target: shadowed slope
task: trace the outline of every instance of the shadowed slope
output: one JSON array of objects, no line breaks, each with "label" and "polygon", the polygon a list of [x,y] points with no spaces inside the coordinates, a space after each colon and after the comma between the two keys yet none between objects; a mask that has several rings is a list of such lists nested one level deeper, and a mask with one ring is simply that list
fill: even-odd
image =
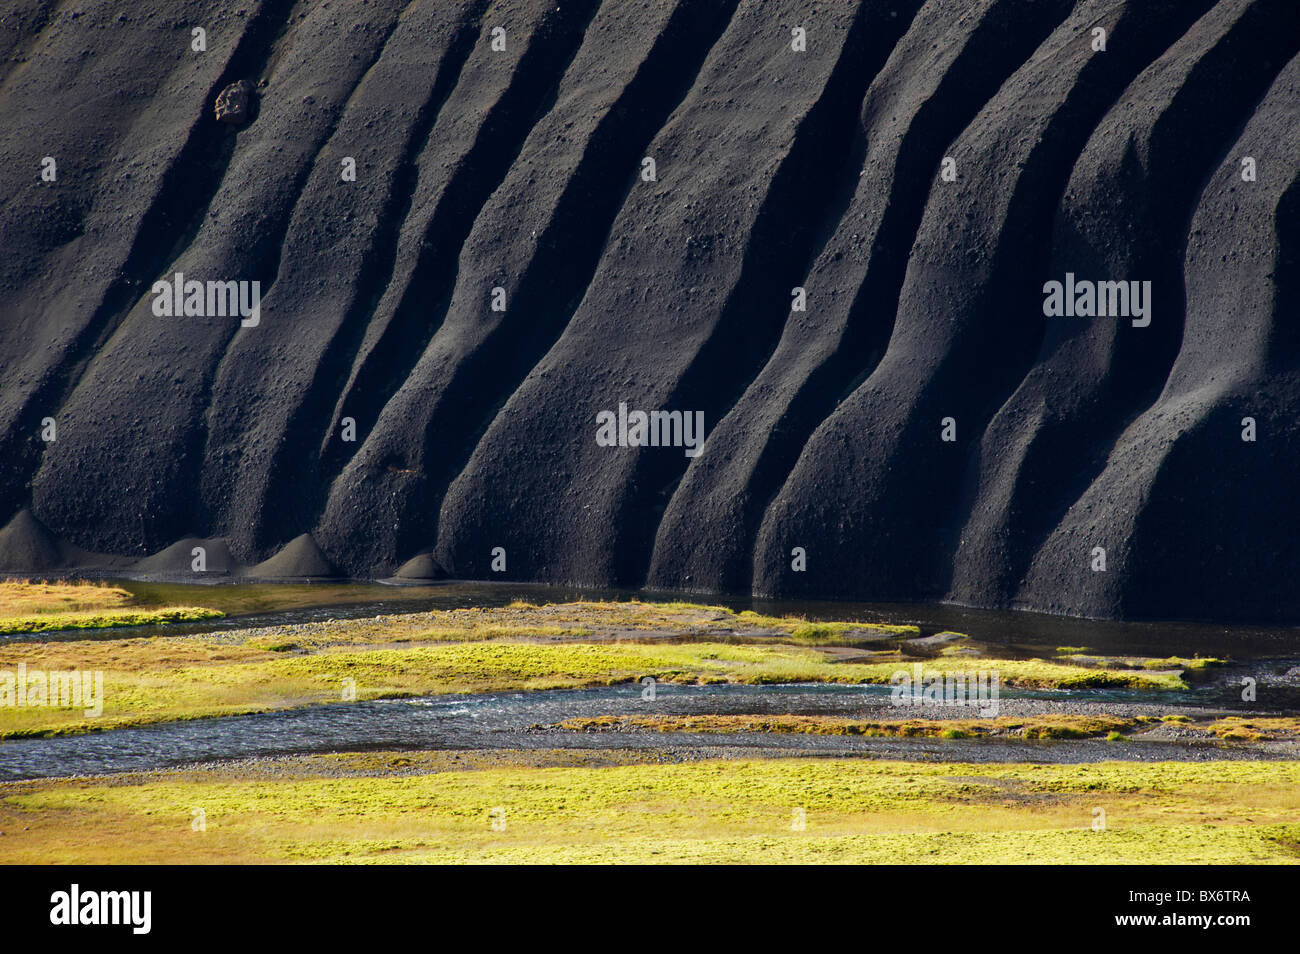
[{"label": "shadowed slope", "polygon": [[[1046,268],[1044,234],[1071,167],[1097,120],[1137,72],[1162,52],[1210,3],[1124,3],[1113,0],[1085,0],[1004,86],[950,148],[958,179],[935,184],[910,257],[892,336],[883,358],[867,379],[813,435],[784,488],[767,512],[756,548],[754,589],[770,595],[830,595],[852,588],[873,599],[904,591],[922,597],[942,597],[955,510],[959,504],[967,452],[996,408],[1028,370],[1043,332],[1041,285]],[[808,549],[812,570],[794,573],[789,555],[795,545]],[[1117,39],[1104,54],[1093,49],[1089,31],[1098,26]]]},{"label": "shadowed slope", "polygon": [[[1300,311],[1294,281],[1287,287],[1277,280],[1296,271],[1300,219],[1300,57],[1284,68],[1206,187],[1191,224],[1184,274],[1188,306],[1180,351],[1157,402],[1123,431],[1104,469],[1060,521],[1035,557],[1018,598],[1029,604],[1087,616],[1122,611],[1138,616],[1166,615],[1221,616],[1227,606],[1249,605],[1260,618],[1293,619],[1300,611],[1300,594],[1293,582],[1300,555],[1294,523],[1284,519],[1300,465],[1300,436],[1294,411],[1300,392],[1294,331],[1284,330]],[[1262,171],[1257,182],[1242,182],[1240,157],[1254,157]],[[1107,571],[1089,572],[1092,547],[1106,548]],[[1243,441],[1246,417],[1255,419],[1256,440]]]},{"label": "shadowed slope", "polygon": [[[981,442],[977,509],[967,522],[954,563],[953,597],[964,602],[1004,602],[1015,594],[1028,561],[1074,499],[1097,476],[1121,430],[1158,396],[1182,341],[1184,243],[1169,237],[1185,235],[1202,183],[1224,160],[1224,150],[1269,83],[1300,46],[1300,32],[1277,31],[1278,19],[1292,4],[1267,0],[1236,0],[1220,4],[1130,86],[1096,131],[1076,166],[1056,217],[1050,277],[1063,281],[1067,271],[1084,278],[1108,277],[1152,280],[1153,312],[1150,326],[1136,328],[1129,321],[1050,320],[1036,365],[992,421]],[[1229,89],[1221,79],[1230,70],[1238,81]],[[1166,183],[1181,183],[1178,189],[1161,188]]]},{"label": "shadowed slope", "polygon": [[[399,9],[396,0],[361,7],[365,19],[340,32],[329,9],[317,6],[294,26],[293,36],[273,62],[255,64],[253,76],[270,69],[257,120],[242,132],[220,185],[198,222],[198,231],[181,253],[135,293],[140,296],[109,340],[96,353],[58,415],[64,438],[50,446],[32,486],[37,515],[54,531],[90,549],[153,548],[206,521],[197,504],[208,392],[219,362],[235,336],[258,333],[230,317],[158,317],[153,311],[152,280],[178,271],[196,280],[259,281],[265,293],[276,277],[283,236],[304,182],[357,84],[377,55]],[[156,239],[181,237],[158,230]]]},{"label": "shadowed slope", "polygon": [[711,430],[708,453],[695,459],[669,504],[657,536],[649,583],[667,589],[744,590],[751,582],[753,541],[767,504],[781,486],[811,433],[859,378],[874,368],[888,340],[910,244],[945,148],[996,89],[1068,12],[1069,2],[1044,3],[1033,0],[987,0],[954,17],[951,10],[932,4],[922,10],[867,93],[852,171],[857,190],[803,282],[810,299],[807,312],[791,312],[775,352],[734,408]]},{"label": "shadowed slope", "polygon": [[[1300,6],[1289,0],[716,0],[376,0],[359,4],[193,0],[181,18],[163,2],[18,3],[0,22],[0,452],[0,572],[125,571],[189,578],[199,545],[213,574],[454,576],[862,599],[936,599],[1080,614],[1295,619],[1300,328],[1300,147],[1296,140]],[[1153,319],[1043,317],[1045,281],[1151,281]],[[158,314],[152,284],[180,272],[193,281],[260,282],[261,318]],[[601,445],[596,414],[626,409],[702,414],[708,438],[700,457],[681,446]],[[243,124],[218,123],[213,100],[238,79],[252,85],[254,110]]]},{"label": "shadowed slope", "polygon": [[[820,18],[807,55],[795,54],[759,3],[742,2],[726,33],[713,49],[690,96],[646,152],[657,161],[658,181],[636,184],[611,231],[606,256],[564,334],[505,406],[446,497],[436,554],[453,573],[484,573],[494,541],[510,550],[525,575],[554,581],[639,583],[644,579],[659,513],[688,459],[680,448],[612,449],[595,445],[595,413],[626,403],[629,408],[703,410],[706,426],[729,407],[771,343],[818,234],[821,213],[835,196],[809,163],[824,163],[827,127],[849,133],[865,87],[905,25],[879,2]],[[784,6],[790,25],[810,15],[811,3]],[[752,42],[759,29],[771,30],[770,43]],[[516,440],[519,433],[537,435],[525,444]]]},{"label": "shadowed slope", "polygon": [[[662,9],[663,23],[647,23],[644,14],[631,19],[623,6],[608,5],[595,17],[550,109],[523,146],[518,163],[481,213],[466,244],[445,319],[406,382],[386,406],[374,429],[335,486],[320,531],[324,540],[341,542],[375,521],[364,507],[380,499],[388,515],[360,566],[370,568],[433,543],[443,492],[462,466],[494,414],[561,331],[583,293],[606,243],[608,225],[638,168],[646,143],[685,91],[693,72],[675,73],[703,57],[726,22],[729,4],[681,0]],[[492,311],[492,288],[503,288],[506,311]],[[607,53],[616,36],[626,55],[611,65]]]}]

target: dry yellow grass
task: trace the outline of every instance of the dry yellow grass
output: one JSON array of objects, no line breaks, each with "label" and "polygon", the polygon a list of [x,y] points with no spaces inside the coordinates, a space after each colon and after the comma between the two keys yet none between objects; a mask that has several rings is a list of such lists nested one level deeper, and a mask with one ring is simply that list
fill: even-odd
[{"label": "dry yellow grass", "polygon": [[1254,717],[1229,716],[1206,723],[1194,723],[1183,726],[1189,729],[1205,732],[1228,741],[1256,741],[1300,739],[1300,718],[1294,716]]},{"label": "dry yellow grass", "polygon": [[0,618],[56,613],[74,613],[95,610],[124,607],[134,602],[131,593],[119,587],[95,584],[83,581],[73,582],[27,581],[0,582]]},{"label": "dry yellow grass", "polygon": [[706,714],[693,716],[606,716],[575,718],[561,721],[560,728],[585,732],[620,731],[637,728],[662,732],[725,733],[747,732],[878,737],[927,737],[957,739],[999,736],[1012,736],[1030,739],[1090,738],[1133,729],[1157,720],[1153,717],[1126,718],[1103,714],[1086,716],[1061,714],[1026,717],[1005,717],[974,719],[920,719],[867,721],[828,716],[771,715],[767,716]]},{"label": "dry yellow grass", "polygon": [[0,634],[31,634],[64,629],[94,629],[189,621],[222,616],[218,610],[192,606],[170,606],[152,607],[137,605],[131,593],[119,587],[83,582],[52,582],[11,581],[0,583]]},{"label": "dry yellow grass", "polygon": [[1101,713],[1092,715],[1048,714],[1035,716],[959,719],[922,719],[865,721],[832,716],[760,715],[629,716],[617,715],[573,718],[561,721],[558,726],[571,731],[594,732],[640,729],[662,732],[729,733],[749,732],[880,737],[930,737],[949,738],[1016,737],[1028,739],[1079,739],[1142,731],[1164,723],[1175,723],[1181,728],[1228,741],[1284,741],[1300,739],[1300,716],[1232,716],[1195,719],[1185,715],[1158,717],[1148,715],[1124,717]]}]

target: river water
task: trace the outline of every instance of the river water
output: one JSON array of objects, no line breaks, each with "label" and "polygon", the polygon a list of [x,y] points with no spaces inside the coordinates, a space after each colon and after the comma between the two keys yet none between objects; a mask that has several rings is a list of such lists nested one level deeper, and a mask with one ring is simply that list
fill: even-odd
[{"label": "river water", "polygon": [[[576,588],[516,583],[450,582],[432,585],[402,586],[377,583],[258,584],[228,583],[201,587],[217,599],[217,607],[238,615],[197,623],[169,626],[168,633],[192,633],[455,608],[503,606],[518,599],[538,604],[584,600],[692,601],[777,616],[793,615],[815,620],[836,620],[917,625],[924,636],[947,629],[966,634],[980,643],[1016,657],[1049,654],[1058,646],[1079,646],[1100,654],[1211,656],[1244,659],[1277,656],[1300,657],[1300,627],[1200,623],[1091,620],[1017,611],[983,610],[936,603],[874,603],[827,601],[778,601],[695,594]],[[184,603],[197,588],[193,585],[110,580],[157,602]],[[124,628],[102,631],[104,638],[128,638],[134,630]],[[88,638],[85,630],[68,634],[50,634],[50,638]],[[155,635],[159,630],[142,626],[140,634]]]},{"label": "river water", "polygon": [[[253,715],[189,721],[55,738],[0,742],[0,780],[151,770],[221,760],[359,750],[593,748],[734,750],[981,762],[1273,758],[1300,756],[1292,744],[1218,744],[1168,737],[1119,744],[1097,740],[1065,741],[897,739],[774,733],[663,733],[646,730],[576,732],[555,727],[563,719],[615,715],[779,714],[832,715],[865,720],[899,718],[886,686],[796,685],[659,686],[651,702],[637,685],[345,703]],[[732,608],[829,619],[916,624],[925,634],[950,629],[969,634],[989,651],[1016,656],[1050,655],[1057,645],[1082,646],[1099,653],[1213,655],[1232,658],[1229,669],[1209,671],[1203,683],[1181,693],[1107,690],[1001,691],[1000,715],[1024,715],[1063,712],[1133,715],[1240,709],[1239,673],[1258,673],[1269,690],[1253,708],[1300,710],[1300,634],[1297,630],[1156,623],[1113,623],[916,604],[788,603],[717,599]],[[355,583],[322,591],[333,605],[288,607],[167,629],[168,633],[193,633],[470,606],[496,606],[520,599],[538,603],[582,599],[657,598],[653,595],[506,584],[451,584],[407,589]],[[106,630],[105,638],[158,634],[156,627]],[[911,708],[906,717],[952,718],[953,710],[931,711]],[[236,584],[222,595],[234,605],[244,596]]]},{"label": "river water", "polygon": [[[0,780],[151,770],[213,761],[321,752],[370,750],[618,748],[623,749],[760,749],[772,752],[974,761],[1086,762],[1118,758],[1129,760],[1189,760],[1298,757],[1295,745],[1225,745],[1169,739],[1108,743],[1103,740],[1053,741],[908,739],[774,733],[664,733],[647,730],[584,732],[557,728],[561,720],[612,715],[788,714],[837,716],[869,720],[899,719],[899,709],[889,704],[890,687],[811,684],[677,686],[660,683],[652,701],[642,697],[643,688],[635,684],[587,689],[456,695],[334,704],[252,715],[187,721],[56,738],[15,740],[0,745]],[[1198,692],[1149,694],[1108,690],[1073,691],[1003,691],[998,705],[1001,716],[1096,711],[1122,716],[1200,711]],[[908,718],[974,717],[974,713],[909,706]]]}]

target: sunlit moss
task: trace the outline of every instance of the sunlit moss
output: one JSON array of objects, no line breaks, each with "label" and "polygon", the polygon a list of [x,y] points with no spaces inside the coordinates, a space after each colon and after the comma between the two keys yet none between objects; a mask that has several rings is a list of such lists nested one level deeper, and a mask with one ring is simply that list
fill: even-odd
[{"label": "sunlit moss", "polygon": [[[751,759],[600,767],[473,764],[466,772],[449,766],[449,754],[372,753],[354,767],[374,763],[376,775],[328,775],[352,755],[296,759],[292,773],[268,768],[255,778],[238,780],[218,771],[181,771],[111,779],[0,784],[0,830],[6,830],[6,856],[11,861],[75,863],[111,857],[121,862],[210,861],[494,861],[545,862],[746,861],[1142,863],[1284,863],[1300,859],[1300,765],[1293,762],[1142,763],[1118,762],[1080,765],[923,763],[821,758]],[[203,809],[208,831],[198,834],[189,827],[194,808]],[[1106,831],[1091,831],[1092,812],[1100,807],[1108,813]],[[791,825],[797,809],[804,827]]]},{"label": "sunlit moss", "polygon": [[94,629],[187,622],[222,617],[219,611],[196,607],[172,607],[158,610],[115,610],[56,613],[0,619],[0,635],[31,634],[60,630]]},{"label": "sunlit moss", "polygon": [[133,601],[132,594],[120,587],[82,581],[48,581],[15,580],[0,582],[0,619],[49,613],[61,613],[124,607]]},{"label": "sunlit moss", "polygon": [[[821,644],[853,644],[853,632],[872,628],[861,623],[785,621],[783,635],[771,637],[771,619],[693,603],[581,603],[461,609],[350,620],[331,620],[261,631],[200,634],[184,638],[12,643],[0,646],[0,665],[104,671],[104,713],[91,720],[72,709],[0,707],[0,737],[93,730],[160,721],[254,712],[345,701],[344,680],[350,680],[357,699],[433,694],[585,687],[629,682],[647,676],[674,682],[770,684],[800,682],[887,684],[904,666],[898,658],[840,663]],[[1178,672],[1079,666],[1040,660],[979,658],[929,660],[921,665],[923,680],[955,669],[997,672],[1004,686],[1065,688],[1120,687],[1154,690],[1187,688]],[[874,627],[886,633],[909,632],[909,627]],[[817,646],[793,645],[803,639]]]},{"label": "sunlit moss", "polygon": [[577,717],[561,721],[558,726],[571,731],[594,732],[639,729],[663,732],[718,733],[763,733],[882,737],[929,737],[951,739],[994,737],[1018,737],[1028,739],[1057,739],[1098,737],[1119,729],[1131,729],[1141,724],[1140,719],[1101,715],[1075,715],[1051,714],[1042,716],[951,719],[858,720],[831,716],[771,715],[670,715]]},{"label": "sunlit moss", "polygon": [[223,614],[215,610],[193,606],[136,606],[134,596],[122,587],[84,582],[0,581],[0,635],[30,634],[67,629],[91,629],[184,622],[219,617]]}]

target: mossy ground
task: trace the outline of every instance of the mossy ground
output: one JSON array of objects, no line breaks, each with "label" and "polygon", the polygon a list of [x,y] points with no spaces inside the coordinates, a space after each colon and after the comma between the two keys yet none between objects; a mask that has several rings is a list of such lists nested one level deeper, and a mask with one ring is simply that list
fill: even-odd
[{"label": "mossy ground", "polygon": [[13,580],[0,582],[0,618],[5,618],[50,613],[75,612],[123,607],[134,602],[132,594],[120,587],[82,582]]},{"label": "mossy ground", "polygon": [[[11,862],[727,862],[1003,862],[1268,863],[1300,860],[1300,762],[1108,763],[1097,765],[964,765],[808,757],[701,761],[669,750],[359,753],[257,761],[140,775],[0,784],[0,851]],[[778,618],[689,603],[579,602],[539,606],[526,603],[191,635],[46,641],[22,638],[0,644],[0,668],[97,669],[105,673],[104,715],[89,721],[79,709],[0,707],[0,736],[60,733],[343,701],[350,685],[356,698],[592,686],[640,679],[700,683],[883,683],[913,664],[903,643],[916,627]],[[1223,740],[1300,738],[1295,718],[1125,718],[1103,715],[882,722],[798,716],[609,717],[564,725],[569,729],[638,728],[665,732],[790,732],[941,737],[1126,738],[1161,722]],[[1004,686],[1186,688],[1180,672],[1203,661],[1134,658],[1002,659],[974,656],[921,660],[924,675],[950,669],[999,671]],[[103,605],[85,606],[63,597],[34,607],[30,590],[8,604],[22,615],[130,612],[140,609],[141,594],[96,588]],[[834,655],[835,648],[871,646],[879,652]],[[1105,813],[1106,830],[1093,830],[1099,808]]]},{"label": "mossy ground", "polygon": [[95,780],[0,784],[0,827],[6,859],[16,863],[153,862],[574,862],[1117,863],[1293,863],[1300,858],[1300,764],[1289,762],[1142,763],[1114,762],[1087,765],[947,764],[808,758],[624,764],[627,753],[503,753],[374,753],[308,757],[256,767],[173,772]]},{"label": "mossy ground", "polygon": [[[31,667],[104,671],[103,714],[89,720],[80,709],[0,707],[0,738],[106,729],[153,722],[253,712],[343,701],[435,694],[566,688],[617,684],[649,677],[668,682],[762,684],[812,682],[855,684],[889,682],[902,663],[835,663],[814,649],[791,646],[695,642],[541,642],[499,633],[459,635],[436,630],[403,638],[426,645],[358,649],[345,644],[302,648],[312,640],[304,638],[287,652],[283,643],[255,636],[239,643],[197,637],[0,645],[0,670],[14,670],[20,661]],[[1163,673],[1084,670],[1035,660],[980,660],[977,668],[1000,671],[1003,684],[1028,686],[1123,685],[1158,689],[1180,687],[1182,681]],[[926,674],[944,671],[937,663],[923,666]]]},{"label": "mossy ground", "polygon": [[171,606],[139,604],[134,595],[121,587],[81,582],[0,581],[0,635],[31,634],[68,629],[94,629],[192,621],[223,616],[220,611],[198,606]]},{"label": "mossy ground", "polygon": [[1166,657],[1162,658],[1125,656],[1102,656],[1073,653],[1066,655],[1066,659],[1079,664],[1106,667],[1137,668],[1151,670],[1169,670],[1174,669],[1198,671],[1222,666],[1226,664],[1225,660],[1214,657]]},{"label": "mossy ground", "polygon": [[1111,715],[1047,715],[1024,718],[1003,717],[975,719],[923,719],[866,721],[827,716],[765,715],[710,715],[692,716],[610,716],[567,719],[558,724],[561,728],[574,731],[591,732],[643,729],[661,732],[728,733],[747,732],[876,737],[919,737],[960,739],[994,737],[1013,737],[1027,739],[1077,739],[1103,736],[1116,731],[1129,731],[1159,720],[1154,717],[1123,718]]},{"label": "mossy ground", "polygon": [[[911,636],[915,627],[833,622],[812,624],[801,618],[778,618],[689,603],[648,603],[632,601],[471,608],[171,637],[42,641],[16,640],[0,645],[0,669],[97,670],[104,672],[103,713],[92,719],[76,708],[0,706],[0,738],[109,729],[125,726],[384,697],[610,685],[650,677],[670,682],[771,684],[796,682],[885,683],[906,664],[898,650],[886,651],[874,662],[839,662],[825,652],[838,636],[846,641]],[[1087,667],[1054,661],[977,658],[923,662],[925,675],[952,668],[998,671],[1004,685],[1035,687],[1129,687],[1149,689],[1186,688],[1178,671]]]},{"label": "mossy ground", "polygon": [[561,729],[585,732],[644,730],[661,732],[722,733],[767,733],[879,737],[922,737],[955,739],[1014,738],[1037,740],[1082,739],[1104,737],[1116,742],[1123,733],[1136,733],[1163,723],[1177,723],[1181,728],[1227,741],[1300,741],[1300,716],[1248,717],[1208,717],[1197,720],[1187,716],[1139,716],[1125,717],[1103,714],[1065,714],[967,719],[917,719],[868,721],[829,716],[777,715],[619,715],[573,718],[558,723]]}]

